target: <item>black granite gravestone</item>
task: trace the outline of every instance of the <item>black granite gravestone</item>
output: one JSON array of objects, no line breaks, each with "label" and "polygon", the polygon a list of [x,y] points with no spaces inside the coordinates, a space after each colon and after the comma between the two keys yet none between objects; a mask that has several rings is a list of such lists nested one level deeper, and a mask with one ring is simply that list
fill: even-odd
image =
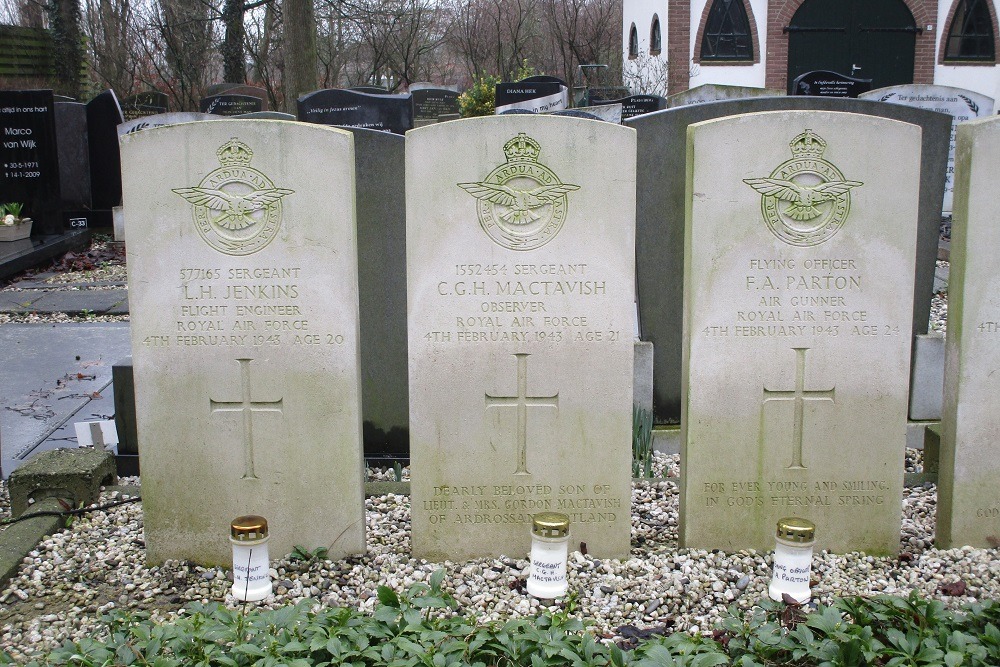
[{"label": "black granite gravestone", "polygon": [[126,121],[158,114],[166,113],[168,108],[168,95],[158,91],[149,91],[135,94],[121,100],[120,103],[123,115]]},{"label": "black granite gravestone", "polygon": [[636,256],[637,288],[641,339],[654,343],[654,412],[658,423],[678,421],[680,416],[681,386],[685,208],[686,204],[686,132],[692,124],[727,116],[770,111],[799,110],[838,111],[893,119],[918,125],[923,129],[913,316],[913,334],[926,333],[934,280],[950,126],[950,116],[920,109],[855,99],[779,96],[713,102],[683,106],[631,119],[626,124],[637,130],[637,183]]},{"label": "black granite gravestone", "polygon": [[124,120],[117,98],[112,90],[106,90],[90,101],[87,106],[88,146],[90,161],[91,197],[93,209],[107,212],[97,224],[111,226],[111,209],[121,204],[122,192],[120,157],[117,128]]},{"label": "black granite gravestone", "polygon": [[224,116],[235,116],[255,112],[263,111],[263,102],[259,97],[244,95],[232,94],[228,93],[202,98],[200,102],[200,112],[205,113]]},{"label": "black granite gravestone", "polygon": [[55,102],[56,139],[60,180],[60,192],[63,209],[85,209],[91,206],[91,188],[86,105],[75,102]]},{"label": "black granite gravestone", "polygon": [[799,76],[793,81],[791,94],[826,97],[838,97],[857,98],[860,94],[870,91],[872,87],[872,79],[858,79],[830,71],[818,70],[805,73]]},{"label": "black granite gravestone", "polygon": [[297,102],[297,116],[300,121],[322,124],[371,129],[403,134],[414,126],[411,95],[375,95],[343,89],[327,89],[310,93],[299,98]]},{"label": "black granite gravestone", "polygon": [[361,379],[364,452],[366,456],[409,455],[408,365],[406,319],[407,292],[404,175],[405,140],[403,136],[358,128],[347,128],[354,134],[358,265]]},{"label": "black granite gravestone", "polygon": [[411,89],[414,111],[414,123],[430,123],[437,122],[442,115],[459,114],[458,92],[452,90],[439,88],[421,88],[415,90]]},{"label": "black granite gravestone", "polygon": [[22,215],[33,219],[32,235],[57,234],[62,231],[59,170],[55,121],[55,104],[51,90],[29,90],[25,91],[0,91],[0,181],[0,198],[4,203],[15,202],[24,204]]},{"label": "black granite gravestone", "polygon": [[500,114],[517,109],[526,110],[533,113],[544,113],[566,108],[568,104],[568,89],[564,81],[555,77],[543,76],[534,76],[515,82],[505,82],[497,83],[495,89],[495,101],[496,113]]},{"label": "black granite gravestone", "polygon": [[660,96],[652,95],[635,95],[614,100],[608,100],[592,101],[592,105],[597,106],[608,104],[622,104],[622,122],[636,116],[661,110],[666,107],[666,99]]}]

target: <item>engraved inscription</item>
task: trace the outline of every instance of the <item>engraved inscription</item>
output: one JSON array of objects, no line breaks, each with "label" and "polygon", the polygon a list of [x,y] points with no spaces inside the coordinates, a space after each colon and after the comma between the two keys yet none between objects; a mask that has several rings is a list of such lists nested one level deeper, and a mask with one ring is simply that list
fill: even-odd
[{"label": "engraved inscription", "polygon": [[530,355],[526,353],[517,353],[513,355],[517,361],[517,396],[494,396],[487,393],[485,397],[486,408],[497,407],[515,407],[517,411],[517,466],[514,475],[529,475],[527,468],[527,407],[548,407],[558,409],[558,392],[550,396],[528,396],[527,359]]},{"label": "engraved inscription", "polygon": [[253,360],[249,358],[240,358],[236,359],[240,366],[241,391],[242,397],[240,401],[233,402],[217,401],[210,398],[210,409],[212,413],[221,412],[242,412],[243,427],[244,459],[244,473],[241,479],[257,479],[254,468],[253,412],[273,412],[282,413],[283,402],[280,398],[273,401],[253,401],[252,397],[250,377],[250,364]]}]

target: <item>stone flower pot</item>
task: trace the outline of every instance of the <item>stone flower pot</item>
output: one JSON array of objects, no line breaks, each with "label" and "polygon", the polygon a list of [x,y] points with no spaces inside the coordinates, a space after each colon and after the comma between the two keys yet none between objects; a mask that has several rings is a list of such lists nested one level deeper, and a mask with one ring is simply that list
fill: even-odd
[{"label": "stone flower pot", "polygon": [[29,218],[12,225],[0,224],[0,242],[6,242],[22,240],[30,236],[33,221]]}]

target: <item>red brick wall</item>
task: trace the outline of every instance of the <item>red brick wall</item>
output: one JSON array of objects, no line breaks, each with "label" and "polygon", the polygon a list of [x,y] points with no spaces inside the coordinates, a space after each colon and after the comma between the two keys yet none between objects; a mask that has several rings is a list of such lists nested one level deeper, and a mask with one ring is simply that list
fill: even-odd
[{"label": "red brick wall", "polygon": [[[787,83],[788,53],[788,35],[782,32],[783,28],[789,25],[795,12],[807,0],[769,0],[767,26],[766,87],[785,90]],[[913,15],[917,27],[926,29],[926,25],[935,25],[935,31],[924,31],[916,36],[914,67],[914,83],[928,84],[933,83],[935,60],[936,33],[946,27],[937,25],[937,0],[903,0]]]},{"label": "red brick wall", "polygon": [[667,0],[667,48],[668,70],[668,95],[689,89],[690,62],[690,36],[691,14],[690,0]]}]

